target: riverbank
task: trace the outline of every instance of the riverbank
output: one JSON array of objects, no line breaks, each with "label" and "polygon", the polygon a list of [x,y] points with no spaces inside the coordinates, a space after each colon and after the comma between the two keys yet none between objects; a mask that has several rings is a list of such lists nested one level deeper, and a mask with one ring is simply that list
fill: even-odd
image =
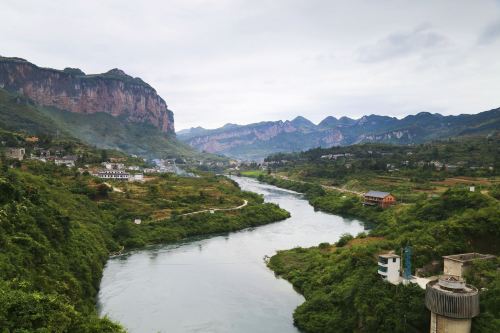
[{"label": "riverbank", "polygon": [[[305,332],[423,332],[429,329],[429,314],[424,305],[424,291],[412,284],[395,286],[383,282],[377,274],[377,255],[389,251],[400,252],[404,246],[411,245],[413,250],[412,262],[414,269],[424,266],[449,254],[473,252],[500,254],[500,204],[497,200],[481,193],[458,189],[450,189],[438,197],[420,200],[414,204],[377,212],[375,227],[368,236],[362,235],[352,239],[346,236],[335,244],[323,244],[309,249],[299,248],[280,252],[271,258],[268,265],[280,276],[291,282],[307,300],[294,311],[294,323]],[[473,320],[474,332],[491,333],[500,331],[500,274],[500,259],[491,262],[475,264],[466,278],[481,289],[481,315]],[[341,203],[342,195],[331,195],[312,196],[312,202],[331,206],[335,212],[344,211],[346,205]],[[359,205],[347,207],[349,212],[358,209]],[[355,215],[365,216],[362,212]],[[282,180],[276,183],[283,185]]]},{"label": "riverbank", "polygon": [[338,214],[342,216],[360,219],[371,224],[377,224],[393,215],[398,211],[406,208],[401,206],[396,206],[383,210],[377,207],[367,207],[362,205],[362,197],[357,193],[349,193],[352,191],[340,191],[332,187],[314,183],[292,180],[261,173],[260,174],[250,173],[252,177],[261,181],[278,187],[295,191],[304,194],[309,203],[316,209],[325,212],[333,214]]},{"label": "riverbank", "polygon": [[[23,330],[33,332],[123,332],[122,328],[108,319],[98,317],[95,308],[95,302],[104,266],[110,254],[133,248],[139,248],[149,244],[175,242],[188,237],[234,231],[289,218],[289,213],[273,204],[265,203],[259,195],[241,191],[238,186],[226,178],[208,177],[186,179],[170,175],[144,184],[112,183],[114,187],[121,188],[123,192],[109,192],[108,188],[93,177],[76,173],[72,169],[30,161],[24,162],[20,168],[9,168],[0,161],[0,266],[2,274],[0,282],[0,326],[8,331]],[[247,205],[237,210],[182,216],[175,215],[210,207],[231,208],[242,205],[246,200]],[[168,210],[171,217],[160,222],[153,222],[149,212],[156,212],[158,208]],[[133,220],[139,216],[144,222],[136,226]]]},{"label": "riverbank", "polygon": [[246,333],[250,332],[269,333],[299,333],[293,325],[292,313],[304,300],[287,281],[277,278],[262,258],[271,256],[281,249],[289,249],[299,246],[307,247],[326,242],[335,242],[345,233],[356,235],[364,230],[361,221],[315,211],[301,195],[247,178],[231,178],[239,183],[241,189],[263,195],[265,202],[276,204],[291,213],[291,217],[286,220],[236,232],[179,242],[174,245],[159,245],[129,252],[121,257],[114,258],[107,263],[99,294],[99,308],[102,315],[107,314],[113,319],[123,323],[132,333],[153,332],[190,332],[195,328],[199,331],[225,333]]}]

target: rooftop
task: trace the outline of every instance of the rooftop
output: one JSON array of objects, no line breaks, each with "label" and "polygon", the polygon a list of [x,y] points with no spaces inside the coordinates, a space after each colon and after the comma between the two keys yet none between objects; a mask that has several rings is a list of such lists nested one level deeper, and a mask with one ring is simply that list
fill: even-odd
[{"label": "rooftop", "polygon": [[493,255],[488,254],[472,253],[463,253],[465,254],[460,254],[445,256],[443,256],[443,259],[446,259],[464,263],[466,262],[470,262],[474,260],[481,259],[492,259],[496,257]]},{"label": "rooftop", "polygon": [[387,192],[376,191],[370,190],[363,195],[371,197],[384,198],[391,194]]},{"label": "rooftop", "polygon": [[393,253],[386,253],[384,254],[379,254],[379,257],[386,258],[400,258],[400,256]]}]

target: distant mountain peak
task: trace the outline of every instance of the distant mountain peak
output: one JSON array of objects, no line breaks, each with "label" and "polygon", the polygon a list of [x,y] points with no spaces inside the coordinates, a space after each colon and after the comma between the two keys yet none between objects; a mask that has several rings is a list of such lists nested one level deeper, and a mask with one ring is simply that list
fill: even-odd
[{"label": "distant mountain peak", "polygon": [[289,122],[293,125],[299,127],[312,127],[317,126],[309,120],[302,116],[298,116]]},{"label": "distant mountain peak", "polygon": [[322,120],[318,125],[318,126],[323,127],[333,127],[338,124],[338,120],[336,117],[332,116],[328,116]]},{"label": "distant mountain peak", "polygon": [[81,69],[77,68],[66,67],[63,71],[63,72],[76,76],[84,76],[86,75]]},{"label": "distant mountain peak", "polygon": [[114,68],[103,74],[117,75],[115,76],[122,76],[131,77],[122,70],[117,68]]},{"label": "distant mountain peak", "polygon": [[226,125],[222,128],[184,135],[179,135],[178,138],[193,147],[201,151],[206,151],[246,160],[260,160],[270,154],[278,152],[289,152],[305,150],[317,147],[329,147],[339,145],[348,145],[365,142],[374,142],[404,144],[415,144],[438,138],[444,138],[467,134],[487,134],[500,128],[500,110],[493,110],[474,115],[445,116],[423,112],[400,119],[395,117],[371,114],[355,120],[345,116],[338,119],[330,115],[324,119],[317,126],[305,118],[300,116],[288,121],[266,121],[245,125],[232,125],[236,127]]}]

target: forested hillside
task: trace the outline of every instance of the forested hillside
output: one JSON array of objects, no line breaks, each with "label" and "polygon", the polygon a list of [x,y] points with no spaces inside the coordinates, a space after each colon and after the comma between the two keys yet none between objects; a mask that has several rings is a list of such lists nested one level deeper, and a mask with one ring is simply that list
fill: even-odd
[{"label": "forested hillside", "polygon": [[[119,325],[96,315],[95,302],[104,264],[111,254],[153,243],[165,243],[178,241],[187,237],[234,231],[287,218],[287,212],[272,204],[265,204],[260,196],[250,193],[242,192],[236,184],[226,178],[209,175],[187,178],[171,175],[150,177],[146,183],[134,185],[116,181],[103,181],[77,169],[33,160],[9,160],[2,152],[0,160],[0,326],[4,332],[122,332]],[[123,153],[101,151],[84,145],[73,139],[39,138],[60,145],[78,154],[88,163],[100,163],[105,156],[119,156],[123,159]],[[192,212],[209,207],[232,207],[246,201],[248,205],[239,210],[181,216],[181,213]],[[26,146],[25,135],[2,130],[0,134],[4,144]],[[144,221],[140,226],[132,223],[138,216]]]},{"label": "forested hillside", "polygon": [[[375,227],[368,235],[364,233],[354,238],[346,234],[335,244],[321,244],[317,247],[308,249],[299,248],[280,252],[270,260],[269,266],[278,274],[291,282],[306,298],[306,302],[297,308],[294,314],[295,324],[305,332],[428,332],[430,315],[424,304],[424,290],[413,284],[396,286],[383,282],[377,272],[377,255],[392,250],[398,253],[407,245],[411,245],[414,253],[412,259],[413,269],[425,266],[435,260],[441,260],[441,256],[458,253],[477,252],[500,255],[500,201],[490,196],[458,189],[450,189],[440,197],[419,200],[415,205],[397,206],[384,211],[373,210],[370,216]],[[492,261],[477,262],[465,278],[481,290],[481,315],[473,320],[473,332],[492,333],[500,331],[500,258]],[[340,196],[329,198],[332,205],[342,206],[347,198]]]}]

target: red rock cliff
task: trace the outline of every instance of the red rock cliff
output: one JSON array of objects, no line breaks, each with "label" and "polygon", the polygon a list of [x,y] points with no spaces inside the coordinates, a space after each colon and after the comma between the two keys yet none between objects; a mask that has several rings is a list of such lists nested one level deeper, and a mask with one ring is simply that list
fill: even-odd
[{"label": "red rock cliff", "polygon": [[46,68],[41,68],[23,59],[17,58],[8,58],[0,57],[0,87],[9,91],[17,92],[26,96],[43,106],[50,106],[76,113],[92,114],[98,112],[104,112],[116,116],[122,116],[132,122],[144,122],[152,124],[166,134],[175,134],[173,113],[168,108],[166,103],[156,92],[153,88],[139,78],[133,78],[117,68],[103,74],[87,75],[78,69],[66,68],[64,71]]}]

